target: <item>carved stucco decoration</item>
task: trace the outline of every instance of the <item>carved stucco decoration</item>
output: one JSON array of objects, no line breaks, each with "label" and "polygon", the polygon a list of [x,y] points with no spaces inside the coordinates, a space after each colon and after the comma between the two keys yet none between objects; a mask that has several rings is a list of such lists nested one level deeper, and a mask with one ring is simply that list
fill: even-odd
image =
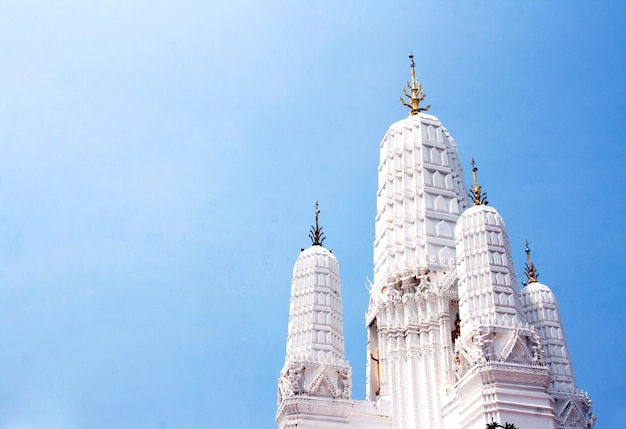
[{"label": "carved stucco decoration", "polygon": [[278,400],[280,404],[282,399],[301,395],[309,396],[325,396],[335,398],[350,399],[352,389],[351,372],[349,365],[316,363],[312,361],[306,362],[300,362],[289,364],[283,371],[279,379]]},{"label": "carved stucco decoration", "polygon": [[457,380],[464,376],[467,371],[474,366],[481,363],[493,361],[535,366],[545,366],[544,353],[540,338],[528,324],[524,324],[500,326],[493,324],[489,326],[482,325],[476,328],[461,342],[456,342],[454,362]]}]

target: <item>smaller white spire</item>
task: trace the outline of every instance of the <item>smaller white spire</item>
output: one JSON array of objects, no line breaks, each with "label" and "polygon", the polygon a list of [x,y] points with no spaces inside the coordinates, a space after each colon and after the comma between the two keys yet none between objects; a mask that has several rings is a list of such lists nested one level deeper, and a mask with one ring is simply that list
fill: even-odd
[{"label": "smaller white spire", "polygon": [[554,410],[559,422],[559,427],[568,427],[580,429],[593,427],[596,418],[592,412],[592,402],[584,392],[579,391],[576,384],[565,335],[556,299],[549,287],[539,282],[537,270],[531,258],[530,248],[526,240],[525,245],[525,251],[527,258],[524,271],[527,279],[520,294],[520,298],[526,318],[540,338],[544,353],[544,359],[550,371],[551,381],[548,390],[550,394],[554,399]]},{"label": "smaller white spire", "polygon": [[341,311],[341,287],[338,261],[329,251],[320,245],[314,245],[301,252],[294,267],[292,284],[287,347],[287,360],[344,361],[343,322]]},{"label": "smaller white spire", "polygon": [[483,204],[476,204],[464,212],[458,220],[456,230],[459,283],[459,301],[462,324],[462,332],[468,330],[463,328],[470,325],[474,327],[494,323],[508,325],[522,323],[523,319],[520,315],[517,299],[517,286],[506,229],[503,219],[494,208]]},{"label": "smaller white spire", "polygon": [[531,259],[531,252],[527,240],[525,246],[525,252],[527,256],[527,262],[525,266],[525,274],[528,282],[524,282],[524,287],[520,293],[520,298],[525,314],[526,320],[534,326],[536,332],[541,338],[545,354],[545,359],[550,369],[552,376],[551,391],[576,393],[577,391],[563,328],[556,299],[550,288],[537,280],[538,274],[534,263]]},{"label": "smaller white spire", "polygon": [[278,407],[276,418],[279,428],[308,427],[306,422],[319,421],[321,417],[332,417],[335,421],[347,424],[352,405],[351,398],[352,383],[351,368],[344,355],[344,346],[340,273],[337,258],[321,244],[324,239],[322,229],[319,225],[319,204],[315,203],[315,227],[312,227],[310,235],[312,246],[300,252],[294,267],[292,283],[285,364],[278,381]]}]

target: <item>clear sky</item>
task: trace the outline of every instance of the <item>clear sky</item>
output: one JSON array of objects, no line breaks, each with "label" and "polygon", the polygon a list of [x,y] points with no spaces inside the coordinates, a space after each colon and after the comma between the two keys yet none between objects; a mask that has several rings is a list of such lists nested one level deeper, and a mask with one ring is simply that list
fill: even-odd
[{"label": "clear sky", "polygon": [[407,54],[415,53],[416,71],[432,109],[457,141],[467,180],[471,156],[478,162],[480,183],[506,221],[520,279],[524,263],[523,241],[529,239],[541,279],[557,295],[579,387],[590,392],[600,429],[623,426],[624,395],[625,257],[626,29],[626,3],[577,1],[231,1],[16,1],[0,0],[0,429],[116,429],[275,428],[276,381],[284,360],[292,266],[301,248],[308,246],[315,200],[320,200],[320,221],[341,265],[347,358],[353,364],[355,398],[364,399],[366,280],[371,277],[379,142],[390,124],[408,115],[398,98],[409,73]]}]

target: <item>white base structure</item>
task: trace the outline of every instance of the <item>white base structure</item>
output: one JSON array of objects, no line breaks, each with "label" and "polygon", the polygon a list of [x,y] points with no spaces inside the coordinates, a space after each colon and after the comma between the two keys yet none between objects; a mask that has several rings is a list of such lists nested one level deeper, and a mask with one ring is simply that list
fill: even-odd
[{"label": "white base structure", "polygon": [[351,400],[351,367],[344,357],[339,268],[336,257],[322,246],[323,239],[316,208],[316,224],[310,235],[314,246],[302,251],[294,267],[285,365],[279,379],[277,421],[279,428],[430,429],[484,429],[489,423],[512,424],[518,429],[592,429],[595,421],[588,396],[576,386],[556,300],[548,287],[538,282],[528,247],[527,282],[519,292],[504,220],[494,208],[487,206],[473,167],[472,207],[468,208],[463,172],[454,140],[436,117],[424,113],[419,104],[424,97],[412,71],[410,102],[411,116],[392,125],[381,142],[374,256],[374,275],[366,321],[368,334],[366,400]]}]

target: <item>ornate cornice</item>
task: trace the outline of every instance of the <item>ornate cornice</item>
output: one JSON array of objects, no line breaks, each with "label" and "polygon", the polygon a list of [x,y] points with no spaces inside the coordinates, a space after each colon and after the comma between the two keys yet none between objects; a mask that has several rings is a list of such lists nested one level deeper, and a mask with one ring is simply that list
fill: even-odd
[{"label": "ornate cornice", "polygon": [[464,385],[476,375],[480,376],[481,384],[484,385],[495,383],[510,383],[535,386],[547,388],[551,380],[550,373],[546,366],[542,365],[532,365],[509,362],[482,361],[476,364],[458,381],[457,387]]},{"label": "ornate cornice", "polygon": [[348,423],[353,409],[353,401],[345,399],[331,399],[305,395],[284,399],[279,405],[276,414],[276,421],[279,423],[285,419],[295,418],[302,419],[310,418],[315,419],[320,416],[326,417],[327,420],[331,421]]}]

